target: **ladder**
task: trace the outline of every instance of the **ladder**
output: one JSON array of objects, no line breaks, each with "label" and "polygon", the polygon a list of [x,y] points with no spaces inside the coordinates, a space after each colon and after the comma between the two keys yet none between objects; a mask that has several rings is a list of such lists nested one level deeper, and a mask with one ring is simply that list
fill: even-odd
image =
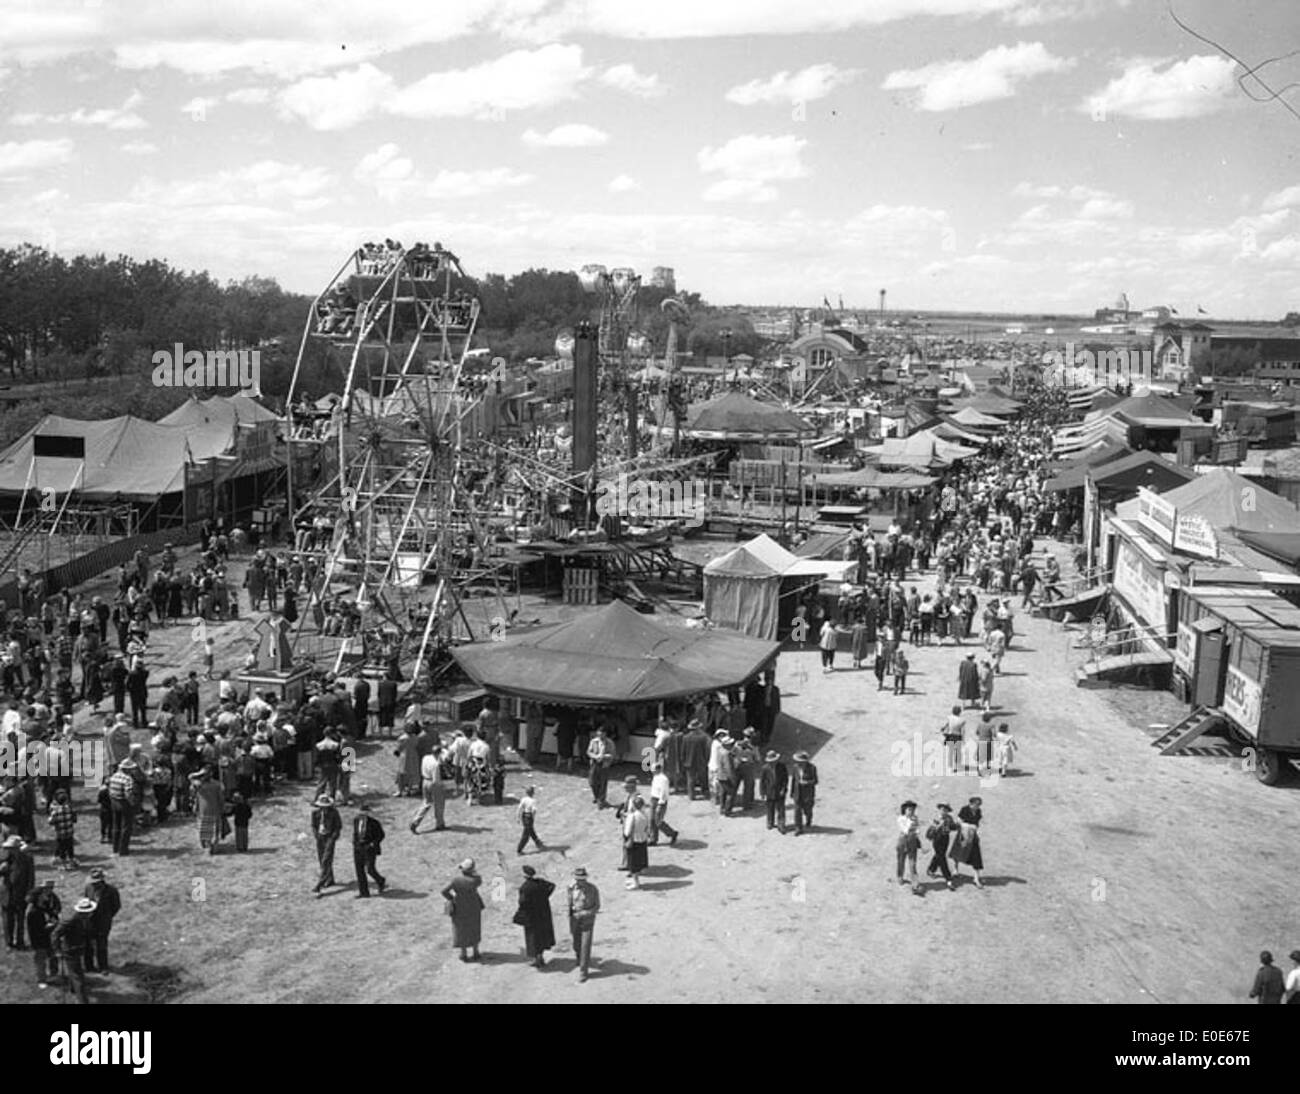
[{"label": "ladder", "polygon": [[1225,719],[1221,710],[1204,706],[1197,706],[1182,719],[1166,730],[1150,743],[1164,755],[1179,753],[1198,755],[1234,755],[1225,742],[1221,745],[1203,745],[1191,747],[1193,741],[1222,724]]}]

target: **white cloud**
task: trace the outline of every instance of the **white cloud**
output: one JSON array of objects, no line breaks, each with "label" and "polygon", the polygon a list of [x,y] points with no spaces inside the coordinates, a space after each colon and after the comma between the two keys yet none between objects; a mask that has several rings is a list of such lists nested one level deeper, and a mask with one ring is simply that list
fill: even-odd
[{"label": "white cloud", "polygon": [[841,69],[830,63],[814,65],[794,73],[784,70],[766,80],[756,79],[730,89],[725,96],[728,101],[741,105],[811,102],[825,97],[837,88],[851,81],[858,75],[858,71]]},{"label": "white cloud", "polygon": [[608,190],[612,193],[627,193],[636,191],[641,189],[641,184],[634,178],[626,174],[620,174],[611,180],[608,186]]},{"label": "white cloud", "polygon": [[1013,97],[1020,82],[1036,76],[1066,70],[1073,66],[1074,60],[1053,56],[1041,42],[1021,43],[1011,46],[998,46],[973,59],[935,63],[913,70],[898,70],[889,74],[882,85],[883,90],[909,92],[912,105],[922,111],[945,111]]},{"label": "white cloud", "polygon": [[600,77],[600,83],[620,91],[646,98],[659,97],[666,93],[666,88],[661,84],[657,75],[639,73],[634,65],[625,63],[612,66],[604,71]]},{"label": "white cloud", "polygon": [[778,193],[777,189],[757,179],[729,178],[712,183],[704,192],[703,199],[710,202],[729,201],[741,201],[759,203],[776,200]]},{"label": "white cloud", "polygon": [[658,40],[840,32],[923,16],[976,16],[1007,12],[1023,4],[1025,0],[804,0],[793,5],[786,0],[747,0],[730,3],[703,3],[698,0],[658,0],[654,5],[640,5],[621,0],[563,0],[560,4],[518,13],[502,28],[531,40],[548,41],[579,34],[639,40]]},{"label": "white cloud", "polygon": [[1293,185],[1272,193],[1265,198],[1262,206],[1264,210],[1269,211],[1300,205],[1300,185]]},{"label": "white cloud", "polygon": [[524,186],[532,181],[532,176],[504,167],[469,170],[442,169],[430,180],[422,176],[411,159],[401,154],[398,144],[387,143],[362,158],[353,172],[353,177],[364,184],[373,187],[382,199],[391,202],[402,200],[438,200],[476,196]]},{"label": "white cloud", "polygon": [[258,105],[268,102],[271,96],[269,89],[260,87],[245,87],[228,92],[225,96],[226,101],[241,105]]},{"label": "white cloud", "polygon": [[80,108],[73,111],[56,114],[43,114],[32,112],[17,114],[9,118],[12,124],[22,126],[67,124],[89,127],[99,127],[119,131],[147,128],[148,124],[135,110],[144,100],[143,94],[132,92],[120,107],[92,109]]},{"label": "white cloud", "polygon": [[158,146],[152,142],[144,141],[131,141],[120,146],[120,151],[129,155],[147,155],[156,153],[158,150]]},{"label": "white cloud", "polygon": [[73,157],[74,145],[70,139],[40,139],[36,140],[0,143],[0,178],[20,178],[33,171],[37,171],[67,163]]},{"label": "white cloud", "polygon": [[706,173],[720,173],[728,177],[754,179],[761,181],[797,179],[806,175],[807,171],[801,161],[801,155],[807,141],[790,135],[776,136],[743,135],[732,139],[718,148],[706,147],[698,153],[699,168]]},{"label": "white cloud", "polygon": [[961,146],[962,151],[973,153],[985,152],[993,150],[994,146],[993,142],[980,141],[982,142],[970,142],[966,143]]},{"label": "white cloud", "polygon": [[524,132],[521,139],[526,146],[533,148],[581,148],[601,146],[609,141],[609,134],[593,126],[579,123],[571,123],[558,126],[546,132],[541,132],[531,128]]},{"label": "white cloud", "polygon": [[423,190],[423,196],[429,199],[444,199],[470,197],[521,187],[533,182],[533,176],[504,167],[463,171],[446,169],[439,171]]},{"label": "white cloud", "polygon": [[1078,184],[1067,188],[1056,185],[1037,185],[1022,181],[1015,186],[1012,192],[1014,196],[1035,199],[1057,199],[1064,198],[1081,202],[1085,202],[1094,199],[1106,199],[1114,196],[1109,192]]},{"label": "white cloud", "polygon": [[370,64],[364,64],[353,70],[328,77],[311,77],[293,84],[283,90],[278,98],[281,116],[302,119],[313,129],[324,131],[344,129],[356,124],[374,112],[394,94],[395,87],[391,78]]},{"label": "white cloud", "polygon": [[375,188],[383,199],[393,201],[401,197],[408,187],[415,174],[415,166],[410,158],[400,155],[399,147],[393,143],[387,143],[362,158],[353,172],[354,178]]},{"label": "white cloud", "polygon": [[506,112],[549,106],[576,98],[580,84],[590,77],[592,71],[582,64],[582,48],[572,45],[550,44],[533,51],[519,50],[469,68],[432,73],[396,93],[386,107],[397,115],[417,118],[450,117],[496,118]]},{"label": "white cloud", "polygon": [[1134,207],[1132,202],[1125,200],[1109,197],[1094,197],[1085,201],[1078,214],[1081,218],[1093,220],[1128,219],[1134,215]]},{"label": "white cloud", "polygon": [[1138,60],[1130,62],[1123,73],[1098,92],[1085,99],[1078,110],[1095,118],[1122,117],[1140,120],[1173,120],[1203,116],[1221,109],[1234,92],[1236,64],[1230,59],[1213,55],[1197,55],[1159,69],[1161,62]]}]

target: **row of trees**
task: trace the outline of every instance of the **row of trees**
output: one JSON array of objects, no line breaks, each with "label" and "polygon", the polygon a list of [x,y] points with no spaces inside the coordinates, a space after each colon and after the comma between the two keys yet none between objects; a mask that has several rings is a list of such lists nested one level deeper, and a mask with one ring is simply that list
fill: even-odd
[{"label": "row of trees", "polygon": [[247,348],[300,331],[309,301],[284,291],[273,281],[254,277],[222,286],[205,272],[183,272],[160,260],[138,261],[127,256],[79,256],[69,259],[26,243],[13,249],[0,249],[0,365],[14,380],[126,374],[155,350],[177,342],[208,348]]}]

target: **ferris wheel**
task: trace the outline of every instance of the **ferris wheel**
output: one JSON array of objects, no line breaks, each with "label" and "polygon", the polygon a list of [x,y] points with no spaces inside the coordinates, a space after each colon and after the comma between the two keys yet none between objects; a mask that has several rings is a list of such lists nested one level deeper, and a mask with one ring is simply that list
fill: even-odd
[{"label": "ferris wheel", "polygon": [[[407,248],[390,240],[366,244],[354,251],[313,302],[303,334],[289,392],[290,497],[299,553],[318,559],[314,603],[338,601],[348,616],[335,660],[336,672],[350,655],[365,654],[377,635],[422,662],[429,643],[453,634],[460,620],[473,637],[458,595],[488,551],[479,506],[470,488],[463,443],[478,431],[486,382],[466,369],[481,308],[457,257],[438,243]],[[292,468],[313,464],[317,481],[305,501],[296,505]],[[308,604],[295,635],[296,646],[312,613]]]}]

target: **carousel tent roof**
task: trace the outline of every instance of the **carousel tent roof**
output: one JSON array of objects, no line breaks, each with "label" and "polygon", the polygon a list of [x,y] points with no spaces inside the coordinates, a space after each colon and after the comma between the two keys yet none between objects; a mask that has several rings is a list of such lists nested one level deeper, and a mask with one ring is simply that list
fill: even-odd
[{"label": "carousel tent roof", "polygon": [[1230,470],[1218,468],[1198,477],[1185,485],[1164,493],[1161,497],[1183,514],[1200,515],[1213,529],[1229,529],[1259,533],[1300,532],[1300,511],[1288,501]]},{"label": "carousel tent roof", "polygon": [[[28,489],[77,492],[83,498],[153,499],[185,488],[186,466],[194,462],[187,428],[150,422],[130,415],[91,422],[49,414],[0,454],[0,493],[21,493]],[[48,455],[52,445],[62,445],[79,455]],[[205,457],[219,454],[215,451],[204,451]]]},{"label": "carousel tent roof", "polygon": [[586,706],[667,700],[738,685],[757,673],[778,651],[781,643],[751,638],[730,632],[669,626],[649,619],[618,600],[595,611],[586,612],[569,621],[502,641],[453,648],[453,657],[476,683],[493,691],[546,702]]},{"label": "carousel tent roof", "polygon": [[730,391],[694,409],[683,431],[684,435],[708,439],[757,439],[776,436],[796,436],[816,432],[810,424],[793,412],[777,405],[761,402],[737,391]]},{"label": "carousel tent roof", "polygon": [[884,467],[897,467],[924,470],[945,467],[957,460],[976,454],[978,450],[947,441],[930,431],[923,431],[904,438],[886,438],[880,448],[868,451],[866,455],[875,463]]},{"label": "carousel tent roof", "polygon": [[969,405],[965,405],[951,417],[961,426],[983,428],[1003,428],[1007,424],[1000,418],[982,412]]}]

